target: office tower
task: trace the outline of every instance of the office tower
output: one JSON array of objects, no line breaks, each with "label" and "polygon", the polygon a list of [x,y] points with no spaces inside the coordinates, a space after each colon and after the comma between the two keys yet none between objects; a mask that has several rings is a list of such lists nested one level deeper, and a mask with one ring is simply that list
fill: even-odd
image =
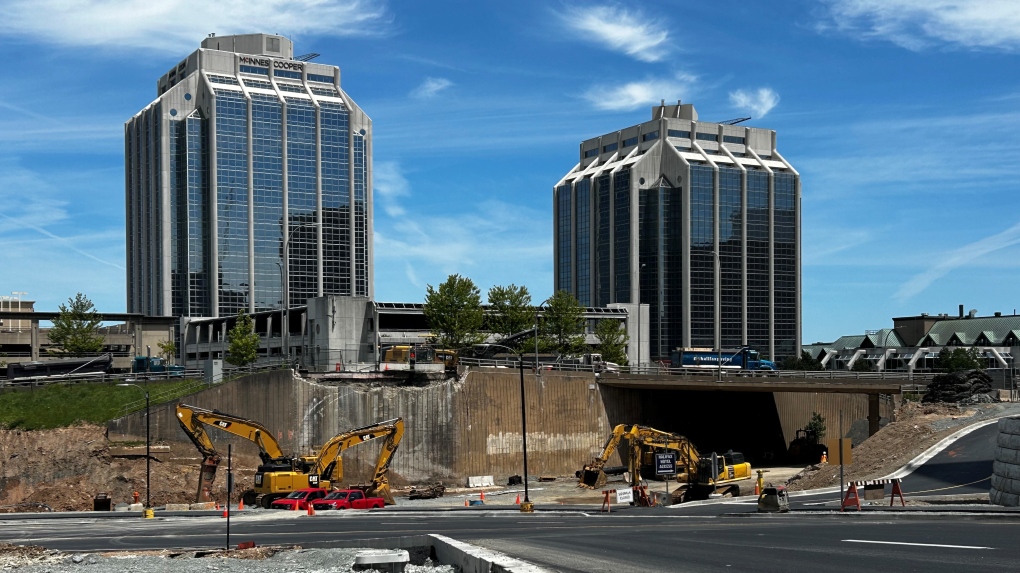
[{"label": "office tower", "polygon": [[554,186],[554,287],[574,293],[582,305],[599,307],[614,303],[648,303],[648,355],[653,359],[668,359],[671,351],[680,348],[728,349],[749,346],[774,359],[800,354],[800,174],[777,152],[775,131],[738,125],[734,122],[701,122],[692,104],[653,106],[652,120],[580,143],[578,164]]},{"label": "office tower", "polygon": [[371,121],[341,88],[339,67],[311,62],[317,53],[294,58],[292,41],[276,35],[251,34],[206,38],[199,47],[157,81],[157,98],[125,124],[126,229],[128,311],[150,315],[208,317],[283,308],[287,289],[290,306],[303,305],[308,298],[327,294],[372,297],[372,230]]}]

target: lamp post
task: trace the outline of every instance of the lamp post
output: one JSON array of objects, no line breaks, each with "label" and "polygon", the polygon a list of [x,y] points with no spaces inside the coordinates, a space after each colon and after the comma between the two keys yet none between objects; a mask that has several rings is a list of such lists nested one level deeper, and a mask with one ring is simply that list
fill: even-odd
[{"label": "lamp post", "polygon": [[287,362],[290,363],[289,330],[289,312],[291,307],[289,294],[289,244],[295,231],[302,228],[321,226],[321,222],[313,222],[309,223],[305,223],[289,228],[288,234],[284,237],[283,248],[283,253],[284,259],[281,268],[283,272],[284,306],[284,322],[282,332],[283,351],[285,354]]},{"label": "lamp post", "polygon": [[[525,397],[524,371],[523,354],[501,344],[491,344],[488,346],[496,346],[501,347],[517,355],[519,364],[521,407],[522,437],[523,471],[524,493],[525,493],[524,500],[520,506],[520,511],[529,513],[534,511],[534,507],[529,498],[527,448],[526,402]],[[536,325],[535,334],[537,340],[537,327]],[[536,365],[537,363],[537,350],[536,352]]]},{"label": "lamp post", "polygon": [[535,308],[535,329],[534,327],[535,345],[534,366],[536,377],[539,376],[539,364],[538,360],[539,350],[539,315],[541,308],[549,302],[552,297],[550,296],[537,306]]},{"label": "lamp post", "polygon": [[151,508],[150,487],[151,468],[150,422],[150,399],[149,392],[137,384],[125,383],[120,383],[116,386],[124,387],[133,386],[144,392],[146,403],[146,508]]}]

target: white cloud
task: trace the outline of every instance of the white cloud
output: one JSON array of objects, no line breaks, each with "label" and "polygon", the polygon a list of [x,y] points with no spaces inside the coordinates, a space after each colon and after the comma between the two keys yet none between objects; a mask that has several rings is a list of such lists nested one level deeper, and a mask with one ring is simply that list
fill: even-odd
[{"label": "white cloud", "polygon": [[764,116],[779,103],[779,95],[771,89],[766,87],[754,91],[742,90],[738,90],[730,93],[729,96],[731,104],[738,109],[749,112],[758,120]]},{"label": "white cloud", "polygon": [[910,279],[900,287],[895,296],[901,302],[913,297],[926,289],[939,279],[956,269],[973,263],[980,257],[999,250],[1020,244],[1020,222],[1004,231],[964,246],[945,254],[939,254],[940,261],[932,267]]},{"label": "white cloud", "polygon": [[610,50],[621,52],[641,61],[654,62],[664,59],[669,53],[668,39],[669,34],[663,25],[637,11],[629,11],[614,5],[598,6],[587,6],[572,8],[559,15],[563,23],[573,30],[576,36],[602,44]]},{"label": "white cloud", "polygon": [[441,78],[427,77],[425,81],[411,92],[410,96],[419,99],[428,99],[436,96],[440,92],[448,88],[453,85],[449,79]]},{"label": "white cloud", "polygon": [[401,198],[410,196],[410,184],[403,175],[398,163],[391,161],[381,161],[375,163],[373,167],[373,188],[375,196],[379,198],[384,211],[391,217],[403,217],[407,211],[401,206]]},{"label": "white cloud", "polygon": [[261,31],[286,35],[317,34],[333,36],[362,36],[382,33],[391,20],[384,4],[365,0],[217,0],[213,2],[196,0],[121,0],[113,3],[108,0],[5,0],[0,6],[0,34],[37,39],[74,47],[108,47],[149,49],[177,54],[195,49],[201,39],[214,32],[223,35]]},{"label": "white cloud", "polygon": [[664,99],[668,102],[680,99],[689,99],[690,93],[693,86],[697,81],[697,77],[689,74],[679,73],[674,77],[665,79],[650,78],[643,81],[637,81],[615,86],[594,86],[582,95],[598,109],[616,111],[634,109],[644,105],[657,104]]},{"label": "white cloud", "polygon": [[835,28],[846,33],[866,37],[886,39],[906,49],[919,50],[937,44],[948,44],[971,48],[988,48],[1010,50],[1020,49],[1020,10],[1015,0],[822,0],[830,9],[831,21],[823,24],[822,28]]}]

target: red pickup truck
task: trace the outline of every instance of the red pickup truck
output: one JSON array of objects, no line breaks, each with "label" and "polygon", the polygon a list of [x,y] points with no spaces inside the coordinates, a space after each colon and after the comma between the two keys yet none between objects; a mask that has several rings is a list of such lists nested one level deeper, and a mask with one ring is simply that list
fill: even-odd
[{"label": "red pickup truck", "polygon": [[323,488],[305,488],[307,489],[296,490],[287,495],[286,497],[273,501],[270,507],[273,509],[306,510],[309,503],[323,498],[330,492]]},{"label": "red pickup truck", "polygon": [[368,497],[360,490],[350,489],[348,490],[340,490],[334,491],[322,499],[315,500],[312,504],[313,510],[350,509],[364,509],[383,508],[385,504],[385,500],[380,497]]}]

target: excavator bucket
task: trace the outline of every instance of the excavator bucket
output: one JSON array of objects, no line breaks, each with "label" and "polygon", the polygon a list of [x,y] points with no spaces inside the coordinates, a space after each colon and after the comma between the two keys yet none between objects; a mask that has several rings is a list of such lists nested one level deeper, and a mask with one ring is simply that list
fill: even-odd
[{"label": "excavator bucket", "polygon": [[606,474],[601,469],[595,470],[590,469],[586,466],[581,472],[580,479],[580,485],[592,489],[603,486],[606,482]]}]

